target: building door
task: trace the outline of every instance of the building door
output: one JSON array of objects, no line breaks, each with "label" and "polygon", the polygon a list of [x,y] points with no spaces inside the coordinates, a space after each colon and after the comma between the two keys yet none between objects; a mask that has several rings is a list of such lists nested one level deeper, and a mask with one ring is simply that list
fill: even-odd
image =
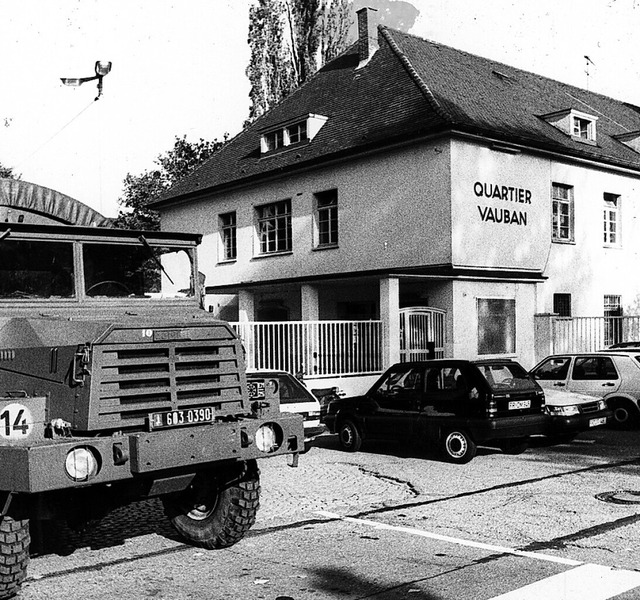
[{"label": "building door", "polygon": [[438,309],[426,307],[409,307],[400,310],[400,356],[401,362],[405,362],[444,357],[445,331],[445,311]]}]

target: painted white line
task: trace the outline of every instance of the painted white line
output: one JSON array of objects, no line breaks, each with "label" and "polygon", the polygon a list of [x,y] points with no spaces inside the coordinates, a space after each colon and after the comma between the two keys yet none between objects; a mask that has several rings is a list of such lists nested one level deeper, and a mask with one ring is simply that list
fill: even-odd
[{"label": "painted white line", "polygon": [[451,537],[425,531],[420,529],[390,525],[369,520],[350,517],[344,517],[335,513],[324,511],[317,511],[316,514],[327,518],[338,519],[379,529],[395,531],[469,547],[485,550],[493,553],[508,554],[526,557],[539,560],[571,566],[583,565],[583,562],[540,553],[522,551],[505,547]]},{"label": "painted white line", "polygon": [[613,569],[599,565],[585,564],[580,566],[520,588],[511,592],[494,597],[489,600],[539,600],[544,599],[567,600],[606,600],[640,586],[640,572]]}]

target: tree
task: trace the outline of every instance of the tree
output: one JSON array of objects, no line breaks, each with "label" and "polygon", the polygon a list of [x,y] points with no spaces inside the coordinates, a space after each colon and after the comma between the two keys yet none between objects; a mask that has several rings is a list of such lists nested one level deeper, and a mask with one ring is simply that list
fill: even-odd
[{"label": "tree", "polygon": [[21,179],[21,175],[15,175],[13,171],[13,167],[5,167],[1,162],[0,165],[0,178],[14,179],[19,180]]},{"label": "tree", "polygon": [[251,84],[250,96],[251,104],[248,122],[255,120],[314,74],[324,63],[333,58],[346,48],[352,19],[349,0],[259,0],[250,8],[248,42],[251,49],[251,57],[246,72]]},{"label": "tree", "polygon": [[151,202],[157,199],[174,184],[203,163],[224,145],[229,135],[225,134],[223,141],[207,141],[201,138],[198,142],[193,143],[186,141],[186,135],[181,138],[176,136],[173,148],[165,153],[158,156],[154,162],[159,168],[136,175],[127,174],[123,182],[124,188],[123,195],[118,202],[125,209],[120,211],[114,222],[115,227],[131,229],[158,230],[160,225],[158,212],[148,207]]}]

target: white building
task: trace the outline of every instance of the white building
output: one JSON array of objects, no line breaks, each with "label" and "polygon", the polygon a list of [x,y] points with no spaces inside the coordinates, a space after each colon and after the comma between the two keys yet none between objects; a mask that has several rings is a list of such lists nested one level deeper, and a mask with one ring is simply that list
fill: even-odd
[{"label": "white building", "polygon": [[[529,368],[536,361],[536,313],[591,317],[638,312],[640,281],[636,275],[640,246],[640,108],[375,24],[368,8],[359,12],[360,40],[234,139],[156,204],[166,229],[196,231],[204,235],[199,264],[207,279],[207,304],[224,319],[243,322],[350,322],[350,333],[339,342],[355,348],[367,339],[381,347],[380,360],[362,368],[333,370],[337,372],[373,373],[401,357],[400,309],[422,307],[435,308],[422,335],[446,355],[467,358],[498,355],[516,358]],[[324,374],[316,345],[299,366],[308,377]],[[277,344],[302,357],[291,345],[309,343],[289,329]],[[365,334],[356,321],[380,323],[379,333]],[[320,353],[334,356],[349,350],[325,345]],[[441,314],[445,332],[434,331]]]}]

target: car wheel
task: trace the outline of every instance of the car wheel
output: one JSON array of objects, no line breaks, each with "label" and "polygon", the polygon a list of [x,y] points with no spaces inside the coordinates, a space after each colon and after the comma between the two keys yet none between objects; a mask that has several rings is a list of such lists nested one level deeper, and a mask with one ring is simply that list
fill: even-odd
[{"label": "car wheel", "polygon": [[338,434],[339,434],[339,440],[342,447],[345,451],[354,452],[358,451],[362,444],[362,436],[357,426],[350,420],[344,420],[340,426]]},{"label": "car wheel", "polygon": [[498,447],[502,450],[503,453],[511,455],[518,455],[523,453],[529,446],[528,441],[520,439],[506,439],[502,440],[498,443]]},{"label": "car wheel", "polygon": [[452,430],[445,433],[442,439],[442,450],[446,459],[452,462],[460,464],[468,463],[477,454],[477,447],[474,441],[469,437],[467,433],[461,430]]},{"label": "car wheel", "polygon": [[259,471],[255,460],[249,460],[215,476],[209,473],[199,473],[190,487],[180,493],[162,498],[166,513],[175,529],[188,541],[196,545],[211,549],[231,546],[241,539],[254,523],[259,505]]},{"label": "car wheel", "polygon": [[622,429],[627,428],[637,427],[640,420],[640,414],[638,408],[631,402],[625,399],[614,399],[609,401],[609,405],[613,412],[613,423],[614,427]]}]

